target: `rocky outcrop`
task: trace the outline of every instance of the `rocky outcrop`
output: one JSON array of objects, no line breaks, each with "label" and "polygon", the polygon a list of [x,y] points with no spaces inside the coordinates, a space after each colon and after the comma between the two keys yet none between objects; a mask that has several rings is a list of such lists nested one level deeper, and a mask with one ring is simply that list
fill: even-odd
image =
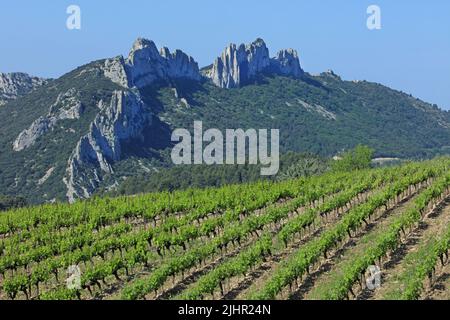
[{"label": "rocky outcrop", "polygon": [[[323,72],[319,75],[322,77],[326,77],[331,78],[335,80],[341,81],[342,80],[340,76],[336,74],[333,70],[330,69],[325,72]],[[356,81],[356,83],[360,82],[361,81]]]},{"label": "rocky outcrop", "polygon": [[127,73],[131,84],[135,86],[140,87],[144,87],[156,81],[156,80],[164,78],[165,72],[161,57],[155,44],[151,41],[144,39],[138,39],[134,44],[132,49],[126,62]]},{"label": "rocky outcrop", "polygon": [[54,125],[53,121],[46,117],[40,117],[33,122],[29,128],[21,132],[13,143],[13,147],[14,151],[18,152],[23,150],[33,145],[37,140],[40,137],[50,130]]},{"label": "rocky outcrop", "polygon": [[101,66],[104,75],[113,82],[125,88],[131,88],[133,87],[142,88],[152,84],[157,81],[169,81],[175,79],[186,79],[199,81],[201,78],[197,62],[191,57],[180,50],[176,50],[173,54],[167,47],[163,47],[159,52],[154,42],[143,38],[140,38],[135,41],[127,59],[120,56],[112,59],[107,59]]},{"label": "rocky outcrop", "polygon": [[140,98],[138,93],[130,91],[115,91],[112,97],[109,105],[100,102],[99,106],[101,110],[93,122],[90,127],[89,133],[81,138],[69,160],[64,181],[67,187],[67,198],[72,202],[78,198],[88,198],[95,190],[102,179],[102,175],[106,173],[113,173],[112,165],[117,161],[121,160],[123,154],[121,144],[125,141],[140,138],[146,126],[151,125],[151,115]]},{"label": "rocky outcrop", "polygon": [[297,78],[301,77],[304,73],[300,65],[298,54],[296,50],[292,49],[286,49],[278,52],[277,56],[271,60],[271,64],[272,72],[280,75],[287,76],[291,76]]},{"label": "rocky outcrop", "polygon": [[177,49],[174,53],[171,53],[167,47],[163,47],[160,52],[162,58],[163,58],[166,65],[166,77],[170,79],[177,79],[181,78],[199,81],[201,78],[198,65],[193,58],[189,56],[182,51]]},{"label": "rocky outcrop", "polygon": [[13,150],[19,152],[35,144],[38,139],[46,133],[54,128],[58,121],[62,120],[73,119],[71,120],[79,119],[84,111],[84,106],[80,101],[78,92],[74,89],[70,89],[65,93],[59,95],[55,103],[50,106],[48,114],[45,116],[40,117],[31,124],[30,127],[21,132],[13,143]]},{"label": "rocky outcrop", "polygon": [[36,77],[32,77],[27,74],[23,73],[0,73],[0,105],[4,104],[9,101],[16,99],[21,96],[22,96],[47,83],[47,80],[40,78]]},{"label": "rocky outcrop", "polygon": [[125,67],[125,63],[123,58],[124,57],[120,56],[115,58],[105,60],[104,64],[101,67],[106,78],[110,79],[113,82],[123,87],[128,88],[129,86],[128,78]]},{"label": "rocky outcrop", "polygon": [[[113,164],[123,158],[122,144],[126,141],[140,138],[145,128],[151,124],[151,113],[142,101],[138,90],[159,81],[169,82],[176,79],[185,79],[198,81],[202,79],[198,66],[194,59],[179,50],[172,53],[166,46],[159,51],[153,41],[140,38],[135,41],[127,58],[118,57],[102,61],[95,68],[100,69],[104,76],[124,89],[115,91],[108,105],[101,100],[98,104],[99,112],[90,126],[89,132],[80,139],[72,153],[67,166],[64,182],[67,187],[67,198],[72,202],[79,198],[87,198],[97,189],[105,174],[113,174]],[[49,116],[38,119],[16,139],[14,146],[16,151],[22,150],[31,145],[41,136],[53,128],[56,121],[52,112]]]},{"label": "rocky outcrop", "polygon": [[140,38],[135,42],[126,62],[126,67],[130,83],[139,88],[149,85],[156,81],[160,80],[181,79],[181,78],[200,81],[201,77],[199,70],[198,65],[193,58],[178,50],[172,53],[165,47],[159,52],[156,46],[152,41]]},{"label": "rocky outcrop", "polygon": [[206,72],[206,76],[211,79],[214,84],[222,88],[235,88],[240,87],[252,81],[258,74],[265,73],[271,73],[286,76],[300,77],[303,73],[300,64],[297,52],[292,49],[284,50],[280,51],[276,57],[271,59],[269,55],[269,51],[265,43],[262,39],[258,39],[249,45],[242,44],[238,46],[231,44],[225,49],[221,56],[217,58],[211,68]]},{"label": "rocky outcrop", "polygon": [[333,121],[337,120],[337,115],[334,113],[328,110],[322,106],[318,104],[310,104],[298,98],[297,101],[301,106],[311,113],[315,113],[323,117],[328,120],[333,120]]},{"label": "rocky outcrop", "polygon": [[[159,81],[168,81],[176,79],[186,79],[199,81],[203,78],[194,59],[180,50],[171,53],[167,46],[158,50],[154,42],[140,37],[135,42],[127,58],[118,57],[106,60],[101,67],[105,76],[115,83],[126,88],[142,88]],[[234,44],[230,44],[205,73],[206,77],[211,79],[214,84],[222,88],[237,88],[249,83],[262,73],[268,73],[297,78],[301,77],[304,73],[300,65],[297,51],[291,49],[281,50],[274,58],[270,58],[269,51],[263,39],[259,39],[247,45],[242,44],[238,46]]]},{"label": "rocky outcrop", "polygon": [[262,39],[257,39],[256,41],[248,45],[241,44],[239,47],[234,44],[230,44],[224,51],[221,56],[216,59],[208,76],[213,82],[213,83],[222,88],[234,88],[246,83],[259,73],[267,69],[270,65],[269,51]]}]

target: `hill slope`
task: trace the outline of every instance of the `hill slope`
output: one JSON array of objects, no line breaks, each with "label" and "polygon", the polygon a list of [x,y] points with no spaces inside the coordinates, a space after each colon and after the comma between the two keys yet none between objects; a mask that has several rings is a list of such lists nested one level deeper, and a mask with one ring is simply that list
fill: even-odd
[{"label": "hill slope", "polygon": [[22,73],[0,73],[0,107],[10,101],[27,94],[37,88],[47,83],[48,80],[36,77],[29,76],[28,74]]},{"label": "hill slope", "polygon": [[[330,71],[313,77],[299,68],[297,53],[290,49],[281,52],[274,58],[269,58],[267,49],[261,39],[245,47],[231,47],[209,68],[200,71],[195,60],[178,50],[172,54],[166,47],[158,51],[151,41],[138,38],[127,58],[120,57],[93,62],[77,69],[0,108],[0,189],[7,194],[25,196],[32,202],[74,199],[88,197],[100,188],[108,188],[121,182],[125,177],[150,173],[170,165],[171,131],[176,128],[192,129],[194,120],[202,120],[204,128],[280,128],[281,151],[309,152],[330,156],[361,143],[375,148],[379,157],[425,157],[449,151],[450,131],[449,114],[431,105],[405,94],[375,83],[344,81]],[[245,57],[229,70],[221,67],[235,49]]]}]

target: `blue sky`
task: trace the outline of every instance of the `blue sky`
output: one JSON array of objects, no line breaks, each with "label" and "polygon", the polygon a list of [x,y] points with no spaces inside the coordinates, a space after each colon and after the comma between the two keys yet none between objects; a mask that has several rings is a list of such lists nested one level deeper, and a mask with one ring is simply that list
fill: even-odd
[{"label": "blue sky", "polygon": [[[108,0],[57,0],[14,0],[0,3],[0,72],[21,71],[44,77],[57,77],[78,66],[97,59],[127,54],[135,38],[142,36],[153,40],[160,46],[165,45],[172,49],[179,48],[191,55],[203,66],[210,64],[229,42],[249,42],[260,36],[265,40],[274,55],[279,49],[292,47],[298,50],[303,68],[310,73],[319,73],[330,68],[347,80],[362,79],[381,83],[411,94],[446,109],[450,109],[450,1],[446,0],[307,0],[268,1],[264,0],[195,0],[191,1],[181,0]],[[82,30],[68,30],[66,26],[66,8],[71,4],[79,5],[82,12]],[[367,15],[366,10],[371,3],[380,6],[382,15],[382,30],[371,31],[366,28]]]}]

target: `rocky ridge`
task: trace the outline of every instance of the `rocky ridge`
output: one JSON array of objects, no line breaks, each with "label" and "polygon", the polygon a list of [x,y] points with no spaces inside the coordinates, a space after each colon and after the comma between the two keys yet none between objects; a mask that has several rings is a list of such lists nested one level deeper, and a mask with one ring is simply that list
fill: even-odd
[{"label": "rocky ridge", "polygon": [[29,93],[35,89],[49,82],[45,79],[31,76],[25,73],[0,73],[0,106],[4,104],[9,101],[17,99],[19,97]]},{"label": "rocky ridge", "polygon": [[[17,156],[18,160],[26,159],[39,179],[21,173],[10,179],[4,185],[14,192],[35,188],[45,196],[50,189],[47,199],[66,197],[71,202],[91,196],[96,190],[114,185],[137,170],[133,160],[158,161],[152,156],[168,146],[160,143],[173,126],[180,124],[178,117],[190,117],[200,110],[205,119],[225,118],[235,112],[228,106],[240,99],[240,92],[233,90],[219,90],[211,85],[226,89],[237,88],[254,83],[260,75],[280,75],[284,77],[265,77],[270,91],[270,102],[272,110],[263,105],[257,116],[253,114],[242,116],[255,126],[261,123],[268,125],[277,117],[272,111],[285,104],[287,111],[303,121],[314,121],[316,128],[324,128],[318,133],[326,137],[334,137],[343,122],[360,130],[358,134],[365,134],[354,119],[363,119],[377,110],[383,111],[389,101],[383,104],[366,98],[366,90],[385,90],[380,86],[375,87],[365,82],[354,83],[342,81],[332,70],[314,77],[303,72],[298,54],[294,49],[281,50],[272,58],[264,41],[259,39],[247,45],[229,45],[213,65],[200,71],[194,59],[180,50],[171,51],[165,47],[158,49],[153,41],[140,38],[136,40],[128,55],[93,62],[79,68],[46,86],[53,94],[46,97],[46,91],[31,93],[30,99],[21,99],[17,101],[30,116],[19,125],[22,132],[10,126],[4,132],[11,135],[4,139],[3,165],[8,167],[11,157]],[[402,97],[399,92],[387,91],[395,99],[401,99],[411,108],[406,110],[420,119],[432,119],[417,123],[424,126],[432,120],[437,125],[426,130],[436,129],[436,143],[441,136],[445,138],[449,129],[448,114],[412,98]],[[358,116],[350,119],[342,111],[341,101],[352,101],[358,91],[358,106],[372,105],[370,109],[359,107],[350,110]],[[265,95],[266,86],[256,86],[244,94],[253,98]],[[271,83],[297,88],[278,94]],[[333,89],[327,93],[331,100],[324,100],[316,84]],[[198,82],[192,90],[198,90],[193,98],[189,96],[192,83],[184,84],[179,79],[185,79]],[[63,161],[43,157],[58,153],[61,149],[64,153]],[[173,92],[174,99],[162,95],[161,100],[153,95],[163,91],[168,95]],[[10,104],[3,107],[5,117],[16,105]],[[50,151],[38,149],[46,141],[59,142],[47,144]],[[289,132],[294,136],[300,132],[293,125]],[[282,108],[279,119],[287,121]],[[73,120],[68,130],[65,123],[59,122]],[[67,140],[63,132],[72,132]],[[347,133],[341,135],[344,139],[352,135]],[[19,95],[19,89],[9,90]],[[310,98],[308,89],[314,87]],[[41,82],[30,80],[37,86]]]},{"label": "rocky ridge", "polygon": [[217,58],[211,68],[205,74],[216,86],[223,88],[238,88],[248,83],[260,73],[269,73],[300,78],[304,73],[300,65],[298,54],[294,49],[281,50],[274,58],[270,58],[268,49],[265,43],[262,39],[259,39],[247,45],[242,44],[238,46],[234,44],[230,44],[223,52],[221,56]]},{"label": "rocky ridge", "polygon": [[94,192],[101,180],[104,173],[113,173],[112,164],[122,159],[122,150],[121,143],[131,139],[139,139],[145,127],[151,124],[151,114],[146,109],[144,104],[140,98],[138,93],[127,91],[115,91],[112,96],[110,104],[106,104],[100,101],[99,106],[100,111],[90,126],[89,133],[81,138],[69,160],[64,181],[67,187],[67,199],[72,202],[77,198],[87,198]]},{"label": "rocky ridge", "polygon": [[[146,106],[140,96],[140,90],[155,83],[170,83],[174,80],[183,79],[199,82],[209,78],[215,85],[224,88],[233,88],[243,86],[261,73],[269,72],[297,78],[303,75],[296,50],[290,49],[280,51],[274,58],[270,58],[268,48],[261,38],[250,44],[237,46],[232,44],[226,48],[221,57],[216,60],[210,73],[205,76],[201,74],[197,62],[191,57],[180,50],[171,51],[166,47],[159,49],[152,40],[138,38],[134,43],[127,57],[120,56],[99,61],[95,68],[82,69],[79,75],[88,72],[97,72],[99,67],[105,77],[122,88],[112,92],[110,102],[97,101],[98,114],[90,125],[87,133],[80,138],[68,160],[63,181],[67,189],[67,199],[72,202],[79,198],[87,198],[97,189],[105,174],[113,174],[113,164],[123,159],[122,144],[133,139],[140,139],[144,130],[152,124],[152,106]],[[58,96],[46,115],[40,117],[18,135],[13,143],[13,151],[19,152],[31,147],[43,136],[53,130],[59,121],[69,119],[76,120],[83,116],[85,107],[80,101],[79,92],[74,88]],[[37,78],[28,78],[24,75],[16,76],[23,83],[29,83],[27,91],[46,82]],[[17,95],[25,90],[9,85],[8,93]],[[188,106],[187,99],[179,97],[181,102]]]},{"label": "rocky ridge", "polygon": [[13,143],[13,149],[17,152],[21,151],[35,144],[38,139],[49,131],[61,120],[75,120],[80,118],[84,111],[84,105],[80,102],[77,90],[73,88],[64,93],[59,95],[55,103],[50,106],[48,114],[37,119],[30,125],[30,127],[21,132]]},{"label": "rocky ridge", "polygon": [[115,83],[127,88],[135,87],[139,88],[143,88],[158,81],[169,81],[175,79],[186,79],[200,81],[201,76],[197,62],[191,57],[179,49],[172,53],[167,47],[163,47],[159,52],[154,42],[143,38],[138,38],[135,42],[129,54],[128,58],[118,57],[106,60],[102,67],[105,76]]}]

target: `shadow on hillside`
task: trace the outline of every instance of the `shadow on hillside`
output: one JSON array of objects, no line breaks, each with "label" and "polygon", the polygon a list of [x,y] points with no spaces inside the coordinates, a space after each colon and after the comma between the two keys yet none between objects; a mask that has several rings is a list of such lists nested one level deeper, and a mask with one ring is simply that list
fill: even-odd
[{"label": "shadow on hillside", "polygon": [[151,110],[153,114],[157,115],[165,110],[164,103],[160,99],[160,90],[168,87],[174,89],[174,99],[177,95],[177,99],[186,99],[190,105],[201,105],[195,98],[196,93],[205,93],[206,91],[203,85],[204,83],[202,80],[201,82],[189,80],[180,79],[178,80],[174,80],[155,83],[150,86],[140,89],[141,96],[144,102]]},{"label": "shadow on hillside", "polygon": [[320,81],[316,80],[309,75],[307,74],[305,74],[302,78],[301,80],[309,85],[310,85],[323,90],[330,94],[331,90],[331,89],[323,85]]},{"label": "shadow on hillside", "polygon": [[157,116],[153,116],[151,123],[144,129],[143,134],[139,139],[135,139],[124,142],[122,142],[121,146],[127,157],[154,158],[158,160],[162,160],[160,151],[173,147],[174,143],[171,140],[172,129],[170,127],[167,123],[161,121]]}]

